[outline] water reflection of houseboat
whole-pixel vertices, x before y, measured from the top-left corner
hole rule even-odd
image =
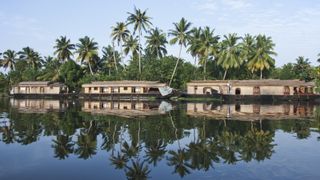
[[[202,116],[209,117],[217,119],[231,119],[238,120],[251,121],[265,119],[275,120],[288,119],[301,119],[312,118],[314,114],[315,109],[313,105],[307,104],[285,104],[273,105],[251,104],[229,104],[217,105],[210,103],[187,103],[187,114],[191,116]]]
[[[146,116],[159,115],[164,114],[172,109],[172,105],[169,103],[165,101],[159,102],[154,102],[132,101],[128,102],[122,101],[84,101],[82,105],[82,111],[87,112],[94,114],[112,115],[116,116],[127,117],[127,118],[134,117]]]
[[[45,113],[53,111],[56,112],[61,111],[65,111],[67,107],[68,106],[66,102],[58,100],[38,99],[10,99],[10,103],[12,107],[18,109],[19,112],[26,113]]]

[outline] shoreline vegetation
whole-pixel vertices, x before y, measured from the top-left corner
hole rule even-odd
[[[196,27],[183,17],[179,22],[174,22],[172,28],[166,33],[153,24],[146,10],[135,9],[129,13],[127,18],[122,22],[116,22],[110,35],[111,43],[100,46],[94,39],[87,36],[79,38],[78,42],[73,43],[68,37],[64,36],[57,38],[53,46],[53,56],[41,56],[40,53],[30,47],[26,47],[21,50],[7,50],[0,53],[0,66],[9,73],[0,73],[0,96],[8,94],[10,87],[22,81],[52,81],[64,83],[68,86],[70,92],[80,92],[82,84],[94,81],[129,80],[146,80],[163,82],[174,88],[182,90],[186,89],[186,83],[192,80],[237,79],[261,79],[265,78],[282,79],[298,79],[308,81],[315,81],[319,88],[320,66],[312,66],[308,58],[300,56],[292,63],[288,63],[280,67],[275,67],[275,58],[277,54],[274,50],[275,44],[271,37],[262,34],[254,35],[246,34],[242,36],[235,33],[231,33],[224,35],[217,35],[212,27]],[[167,49],[168,45],[177,46],[179,50],[177,56],[168,55]],[[181,59],[181,52],[187,52],[194,59]],[[320,62],[320,54],[318,54],[317,62]]]

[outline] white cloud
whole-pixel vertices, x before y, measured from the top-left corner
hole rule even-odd
[[[252,4],[251,5],[251,0],[204,0],[197,2],[195,5],[198,10],[205,12],[209,14],[213,14],[216,11],[220,9],[240,10],[250,7]]]

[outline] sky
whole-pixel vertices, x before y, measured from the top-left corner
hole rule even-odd
[[[223,38],[223,35],[230,33],[236,33],[242,37],[246,32],[253,35],[264,34],[271,37],[276,45],[275,50],[278,54],[275,58],[277,67],[289,62],[294,62],[298,56],[304,56],[310,59],[311,64],[316,65],[317,54],[320,54],[320,0],[199,0],[119,0],[115,1],[107,0],[1,0],[0,7],[0,53],[10,48],[18,52],[24,47],[29,46],[33,48],[44,56],[53,55],[53,48],[56,39],[60,36],[66,36],[71,39],[72,43],[78,43],[78,39],[87,35],[99,43],[100,48],[111,43],[110,37],[111,29],[116,23],[125,21],[129,12],[133,12],[134,6],[143,10],[147,9],[147,15],[152,18],[153,27],[158,27],[167,33],[169,29],[173,29],[173,23],[179,21],[183,16],[195,26],[208,26],[215,29],[215,33]],[[178,50],[177,45],[168,45],[168,54],[178,55]],[[183,53],[182,57],[192,62],[192,58],[187,53]],[[132,31],[132,26],[128,28]]]

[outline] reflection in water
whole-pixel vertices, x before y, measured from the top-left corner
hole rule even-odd
[[[84,102],[80,108],[72,103],[64,107],[65,111],[49,111],[45,114],[41,113],[34,113],[36,108],[41,109],[38,101],[16,102],[7,104],[1,102],[0,107],[1,120],[0,129],[0,148],[10,144],[20,144],[27,145],[31,148],[48,137],[52,138],[50,147],[54,158],[66,161],[76,161],[72,156],[82,159],[91,159],[91,163],[99,160],[93,158],[102,154],[107,154],[108,159],[102,159],[109,166],[120,171],[107,172],[108,176],[121,173],[129,179],[139,179],[154,178],[153,173],[160,172],[164,176],[172,178],[183,177],[188,177],[196,174],[203,177],[199,172],[204,172],[208,173],[224,166],[236,166],[241,163],[261,162],[262,165],[266,159],[271,159],[278,146],[275,142],[277,138],[276,133],[294,133],[298,139],[310,137],[312,130],[318,133],[320,128],[319,111],[312,106],[277,105],[273,106],[257,105],[221,105],[193,103],[179,106],[165,115],[158,113],[153,116],[146,116],[147,121],[139,118],[127,118],[130,116],[108,116],[112,110],[131,111],[159,111],[160,103],[148,104],[144,103],[92,102]],[[258,122],[229,121],[225,125],[224,121],[206,121],[204,117],[209,116],[215,118],[225,117],[229,113],[231,118],[254,117],[258,116],[268,118],[273,114],[280,117],[289,116],[286,121],[264,121],[262,125]],[[311,121],[299,119],[293,120],[288,118],[309,117],[316,113],[316,118]],[[32,113],[24,113],[31,108],[24,104],[35,104]],[[54,102],[45,100],[41,107],[51,107],[47,105]],[[50,159],[45,162],[39,163],[43,166],[50,164],[52,160]],[[77,161],[76,166],[85,163],[90,161]],[[61,107],[61,102],[59,101],[52,107]],[[22,155],[25,149],[17,147]],[[106,115],[96,115],[95,113],[101,114],[105,111]],[[250,176],[243,173],[242,178]],[[163,170],[170,168],[169,172]],[[103,173],[105,167],[101,167]],[[216,176],[222,175],[216,172]]]
[[[167,112],[172,110],[172,105],[169,103],[165,101],[159,102],[152,102],[132,101],[128,102],[120,101],[83,101],[82,111],[87,112],[89,112],[93,114],[97,114],[112,115],[130,118],[131,117],[148,116],[155,115],[164,114]]]
[[[273,105],[251,104],[224,104],[202,103],[187,103],[187,114],[191,116],[204,116],[213,118],[218,119],[224,119],[226,118],[236,120],[252,121],[257,120],[266,119],[270,120],[272,119],[276,120],[287,119],[301,119],[312,118],[314,115],[314,105],[310,104],[285,104]]]
[[[16,108],[20,111],[18,112],[27,113],[45,113],[51,111],[64,111],[67,107],[67,103],[64,101],[57,100],[37,99],[10,99],[11,108],[12,107]]]

